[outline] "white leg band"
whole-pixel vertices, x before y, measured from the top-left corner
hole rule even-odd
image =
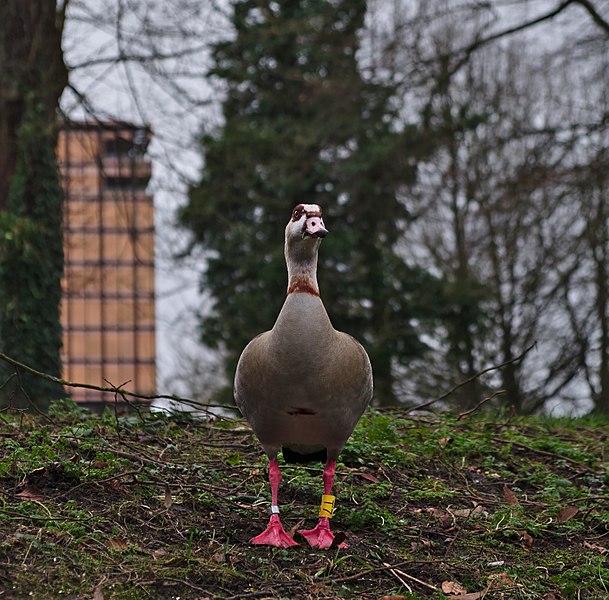
[[[270,513],[273,514],[279,514],[279,507],[276,505],[271,505],[270,508]]]

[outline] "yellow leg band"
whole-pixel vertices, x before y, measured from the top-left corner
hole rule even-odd
[[[332,518],[334,513],[335,496],[331,495],[327,495],[323,494],[322,497],[319,516],[322,517]]]

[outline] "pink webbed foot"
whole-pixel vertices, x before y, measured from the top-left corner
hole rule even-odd
[[[264,532],[250,540],[251,543],[257,545],[269,545],[281,548],[285,548],[298,545],[298,543],[290,536],[286,533],[281,522],[278,514],[272,514],[270,518],[268,527]]]
[[[310,530],[301,530],[297,531],[304,537],[311,547],[315,548],[326,549],[330,548],[335,537],[330,530],[329,521],[328,517],[320,517],[318,523],[315,528]],[[340,548],[347,548],[348,546],[345,542],[341,542],[338,546]]]

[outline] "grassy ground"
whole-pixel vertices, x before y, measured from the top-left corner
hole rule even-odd
[[[4,413],[0,417],[0,598],[187,599],[222,598],[392,598],[531,599],[609,598],[609,423],[597,420],[553,420],[474,416],[459,420],[452,416],[410,417],[400,413],[368,412],[343,453],[336,481],[337,511],[332,523],[335,532],[346,532],[349,548],[317,551],[303,545],[287,550],[250,546],[247,541],[266,526],[269,495],[265,459],[247,426],[240,419],[203,423],[151,415],[117,418],[114,414],[90,415],[66,403],[55,406],[49,417]],[[285,529],[314,525],[321,493],[321,465],[285,466],[280,498]]]

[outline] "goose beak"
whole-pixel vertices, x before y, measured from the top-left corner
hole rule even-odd
[[[307,236],[319,238],[324,238],[329,232],[325,227],[321,216],[311,216],[306,219],[303,229],[303,237]]]

